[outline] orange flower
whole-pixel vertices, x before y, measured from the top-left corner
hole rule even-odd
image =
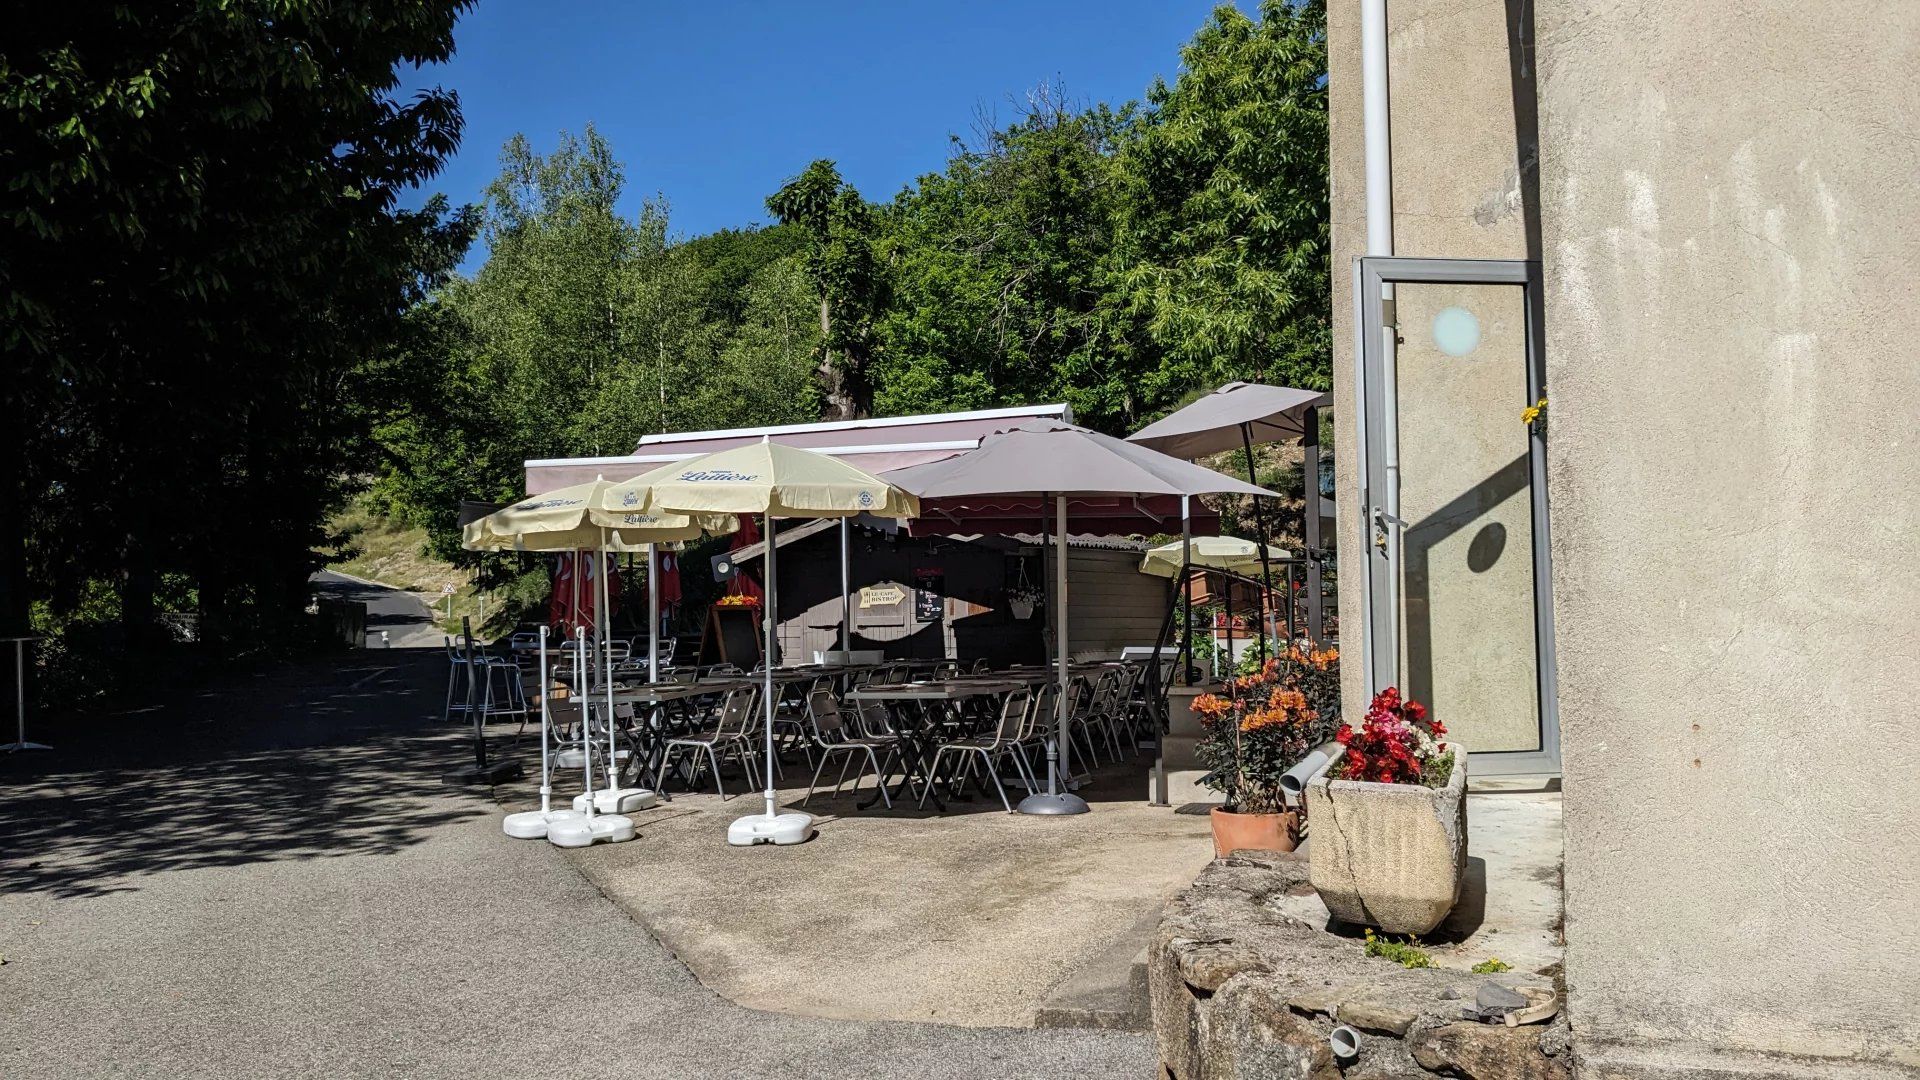
[[[1194,699],[1193,706],[1194,711],[1208,718],[1217,719],[1232,709],[1232,703],[1228,700],[1212,694],[1204,694]]]

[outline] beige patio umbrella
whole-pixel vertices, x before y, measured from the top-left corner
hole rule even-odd
[[[918,503],[910,494],[837,458],[765,440],[662,466],[632,479],[609,485],[596,507],[612,513],[755,514],[807,518],[856,516],[861,513],[897,518],[918,516]]]
[[[473,550],[518,550],[535,551],[588,550],[602,547],[600,528],[615,529],[620,535],[611,539],[637,546],[609,548],[622,551],[641,550],[645,544],[694,539],[706,533],[722,534],[738,530],[738,520],[726,514],[651,514],[631,509],[611,511],[597,510],[612,483],[602,478],[532,496],[472,522],[463,531],[463,546]]]
[[[612,513],[593,509],[610,483],[600,479],[534,496],[469,523],[463,530],[463,546],[469,550],[510,551],[647,552],[650,596],[648,637],[650,679],[658,680],[657,546],[738,530],[738,518],[727,514],[688,514]],[[655,802],[655,793],[641,788],[619,788],[614,740],[612,652],[606,648],[603,686],[608,721],[607,788],[599,792],[588,791],[575,803],[584,803],[585,819],[575,819],[550,811],[543,710],[541,830],[535,831],[531,822],[522,822],[523,833],[508,829],[511,835],[544,836],[568,847],[603,839],[622,839],[631,836],[631,822],[619,816],[620,811],[645,808]],[[595,576],[599,594],[595,622],[599,649],[605,649],[611,626],[606,567],[597,566]],[[608,810],[607,816],[594,817],[595,808]]]
[[[866,513],[897,518],[918,516],[919,502],[914,496],[837,458],[765,440],[674,463],[606,489],[600,507],[611,512],[646,512],[660,514],[761,513],[766,548],[764,629],[765,813],[743,817],[730,824],[727,842],[738,847],[768,842],[783,845],[801,843],[812,833],[812,816],[802,813],[779,814],[774,777],[774,723],[776,712],[773,672],[777,621],[777,591],[775,517],[840,518]]]
[[[1262,563],[1262,545],[1244,538],[1221,536],[1201,536],[1187,542],[1175,541],[1152,548],[1143,557],[1139,572],[1159,577],[1176,578],[1182,573],[1183,563],[1205,568],[1237,572],[1261,569]],[[1288,551],[1268,545],[1264,554],[1270,559],[1284,560],[1290,557]]]

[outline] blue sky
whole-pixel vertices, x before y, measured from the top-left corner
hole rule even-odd
[[[1013,117],[1012,98],[1041,81],[1058,81],[1076,100],[1120,102],[1140,98],[1155,75],[1175,76],[1179,48],[1206,19],[1212,0],[1084,0],[1043,3],[930,3],[566,2],[482,0],[456,28],[457,55],[450,63],[403,74],[402,93],[436,84],[459,91],[466,123],[461,151],[437,178],[407,201],[414,206],[436,190],[459,202],[476,201],[497,170],[499,148],[516,131],[527,134],[539,152],[551,150],[561,130],[579,131],[592,121],[627,168],[626,211],[657,191],[669,200],[673,233],[683,236],[765,221],[764,198],[815,158],[830,157],[869,199],[886,200],[918,176],[944,166],[950,133],[968,134],[983,107],[1005,122]],[[465,268],[472,272],[484,256],[476,248]]]

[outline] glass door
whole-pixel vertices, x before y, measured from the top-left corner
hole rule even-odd
[[[1361,324],[1368,563],[1367,665],[1370,691],[1391,685],[1426,703],[1474,758],[1475,776],[1559,771],[1552,649],[1550,570],[1544,476],[1545,424],[1522,416],[1545,392],[1539,344],[1540,304],[1537,265],[1525,262],[1372,258],[1360,260],[1357,282]]]

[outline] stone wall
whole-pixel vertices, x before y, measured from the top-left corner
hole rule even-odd
[[[1509,1028],[1477,1017],[1500,1012],[1499,996],[1521,987],[1552,988],[1551,978],[1518,972],[1484,975],[1432,969],[1405,969],[1390,960],[1364,956],[1361,940],[1328,932],[1279,913],[1277,898],[1309,889],[1305,860],[1267,853],[1240,852],[1211,864],[1191,887],[1170,902],[1149,951],[1148,975],[1154,1025],[1164,1076],[1184,1080],[1383,1080],[1445,1076],[1489,1080],[1570,1080],[1569,1033],[1565,1018]],[[1360,1055],[1343,1070],[1327,1042],[1337,1023],[1361,1033]]]

